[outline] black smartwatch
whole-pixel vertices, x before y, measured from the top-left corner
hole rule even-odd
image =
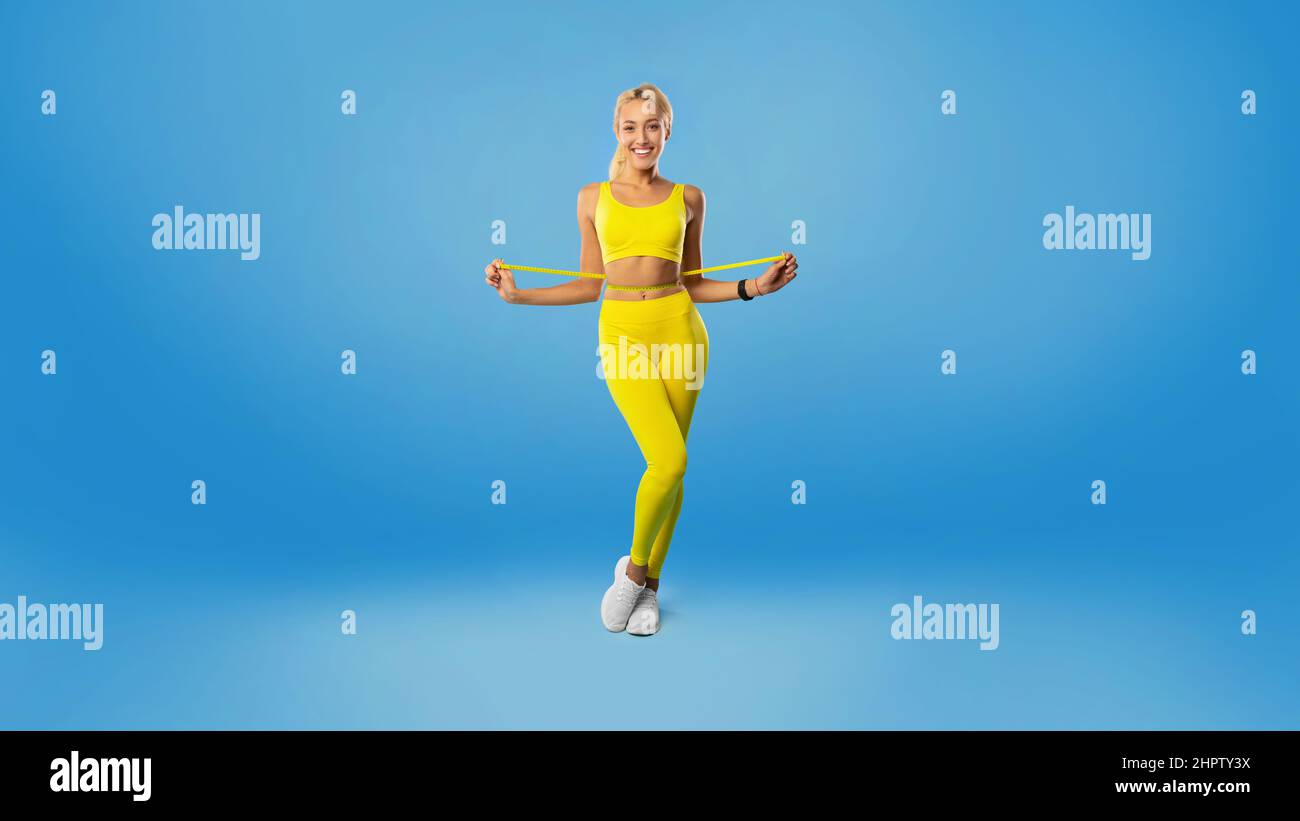
[[[738,294],[741,299],[745,301],[750,301],[754,298],[746,293],[745,280],[743,279],[738,281]]]

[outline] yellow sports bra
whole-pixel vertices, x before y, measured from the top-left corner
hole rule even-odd
[[[684,184],[677,183],[667,199],[654,205],[641,207],[624,205],[613,198],[609,181],[601,182],[600,193],[594,216],[594,225],[600,242],[605,263],[631,256],[653,256],[680,263],[682,258],[687,221],[684,199]]]

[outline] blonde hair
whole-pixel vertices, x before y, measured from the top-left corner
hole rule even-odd
[[[656,85],[649,83],[643,83],[618,95],[614,108],[614,123],[615,133],[618,133],[620,111],[627,102],[638,99],[644,100],[653,108],[649,109],[658,115],[666,130],[671,130],[672,118],[672,107],[667,97]],[[609,179],[614,180],[618,178],[627,160],[627,152],[620,140],[609,168]]]

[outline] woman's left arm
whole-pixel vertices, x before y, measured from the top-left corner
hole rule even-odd
[[[702,268],[702,236],[706,205],[704,193],[695,186],[685,185],[684,196],[689,216],[685,238],[681,270],[688,271]],[[772,263],[762,275],[745,280],[746,294],[751,297],[764,296],[782,288],[796,277],[798,264],[794,254],[783,251],[783,259]],[[720,302],[740,299],[736,280],[714,280],[701,275],[692,275],[681,278],[693,301],[697,303]]]

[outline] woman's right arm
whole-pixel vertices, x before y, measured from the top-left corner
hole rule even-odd
[[[511,304],[546,305],[567,305],[587,303],[598,300],[603,280],[583,276],[559,285],[539,288],[518,289],[515,285],[512,271],[501,266],[501,259],[497,258],[485,270],[487,284],[495,288],[502,299]],[[583,186],[578,195],[577,214],[581,239],[579,271],[604,274],[602,255],[593,220],[595,203],[599,190],[599,182]]]

